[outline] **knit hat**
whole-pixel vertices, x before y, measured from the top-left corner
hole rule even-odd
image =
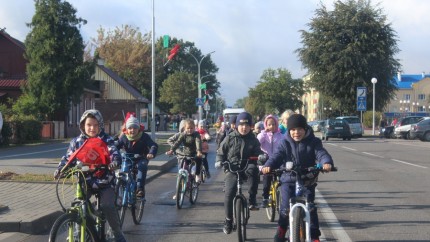
[[[244,112],[240,113],[237,117],[236,122],[236,126],[239,126],[241,124],[247,124],[251,126],[252,124],[252,115],[247,112]]]
[[[126,127],[127,129],[132,128],[139,128],[139,121],[134,116],[130,116],[126,122]]]
[[[307,121],[305,117],[303,115],[299,114],[293,114],[288,118],[287,125],[289,130],[294,129],[300,127],[306,130],[308,129]]]
[[[231,115],[233,116],[230,116],[229,120],[229,124],[236,124],[237,116],[235,115]]]

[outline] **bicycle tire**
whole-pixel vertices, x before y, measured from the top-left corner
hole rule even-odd
[[[145,200],[142,196],[142,198],[136,198],[136,203],[132,206],[131,211],[132,216],[134,224],[137,225],[139,225],[141,222],[143,215],[144,208],[145,204]]]
[[[206,170],[202,164],[201,173],[201,179],[202,183],[206,183],[205,182],[207,175]]]
[[[190,202],[191,204],[195,204],[197,201],[199,190],[199,185],[195,180],[195,178],[193,178],[192,180],[191,178],[190,184],[191,182],[190,186],[191,184],[190,191]]]
[[[272,187],[268,198],[269,202],[268,207],[266,207],[266,213],[267,217],[270,222],[274,222],[276,213],[277,201],[276,202],[277,198],[275,194],[275,196],[272,195],[274,194],[273,191],[274,188]]]
[[[77,213],[65,213],[58,218],[54,223],[49,235],[49,242],[57,242],[72,241],[68,237],[69,233],[78,234],[78,238],[74,238],[73,241],[81,241],[80,239],[80,235],[79,231],[74,232],[76,228],[80,228],[81,222],[78,218]],[[97,233],[92,226],[86,226],[85,231],[85,242],[92,242],[98,241]],[[70,228],[72,231],[68,232]]]
[[[124,222],[125,216],[125,215],[128,205],[128,198],[126,192],[125,194],[126,188],[126,182],[121,179],[119,179],[115,187],[115,194],[116,198],[115,199],[115,204],[119,206],[117,206],[119,215],[120,223],[121,229]],[[123,204],[124,197],[126,200],[125,204]]]
[[[244,205],[242,200],[240,199],[236,199],[235,204],[235,216],[236,222],[235,220],[236,229],[238,237],[238,241],[241,242],[245,241],[246,239],[246,231],[245,218]]]
[[[306,231],[304,219],[305,213],[302,207],[298,207],[293,211],[293,215],[292,233],[292,242],[305,242],[306,238]]]
[[[185,186],[186,186],[185,182],[185,178],[181,175],[179,175],[177,183],[176,192],[176,205],[177,209],[181,209],[183,204],[184,197],[185,191]]]

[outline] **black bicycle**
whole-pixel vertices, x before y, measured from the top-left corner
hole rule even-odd
[[[250,211],[247,200],[242,191],[243,177],[243,173],[248,169],[249,161],[257,161],[259,157],[251,157],[247,159],[245,165],[241,167],[240,163],[238,164],[233,164],[227,161],[223,161],[222,165],[226,166],[229,172],[236,174],[237,178],[237,191],[235,196],[233,199],[233,230],[237,231],[238,237],[238,241],[242,242],[246,240],[246,226],[250,217]]]

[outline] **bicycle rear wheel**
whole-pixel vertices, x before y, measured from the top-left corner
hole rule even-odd
[[[276,195],[276,192],[272,186],[271,189],[268,200],[269,200],[269,205],[266,209],[266,211],[267,217],[270,222],[274,222],[276,213],[277,203],[277,197],[274,193],[274,191]]]
[[[245,241],[246,239],[246,217],[244,209],[245,209],[242,199],[236,199],[235,204],[235,210],[236,228],[238,236],[238,241],[241,242]]]
[[[178,176],[178,177],[176,189],[176,207],[179,209],[181,209],[183,204],[184,196],[185,192],[186,188],[185,190],[186,183],[185,185],[185,178],[181,175]]]
[[[191,178],[190,184],[191,188],[190,186],[190,202],[191,204],[195,204],[197,200],[199,191],[199,185],[195,180],[195,178],[193,178],[192,180]]]
[[[76,213],[67,213],[60,216],[54,223],[49,235],[49,242],[61,242],[68,241],[87,242],[98,241],[97,234],[95,230],[90,226],[85,226],[85,237],[83,241],[81,239],[81,224]]]
[[[293,231],[292,238],[292,242],[305,242],[306,238],[306,231],[304,219],[305,215],[305,213],[302,207],[296,207],[298,208],[294,209],[293,216],[292,233]]]
[[[131,211],[132,216],[134,224],[139,225],[143,216],[143,214],[145,203],[145,198],[141,197],[137,198],[136,199],[136,203],[132,206]]]

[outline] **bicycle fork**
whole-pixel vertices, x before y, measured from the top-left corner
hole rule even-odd
[[[178,171],[178,175],[179,174],[177,181],[177,186],[180,184],[178,184],[180,179],[179,179],[181,176],[184,177],[184,184],[183,184],[181,193],[184,194],[185,194],[187,185],[188,184],[189,174],[187,170],[182,168]],[[179,193],[178,195],[180,195]]]
[[[308,208],[308,204],[306,201],[306,205],[302,203],[295,203],[292,207],[291,205],[289,216],[290,230],[290,234],[289,237],[292,238],[293,238],[293,230],[294,218],[293,213],[294,215],[294,210],[298,209],[300,207],[302,208],[305,214],[304,218],[300,218],[298,219],[302,219],[305,221],[306,239],[305,241],[307,242],[311,242],[310,233],[310,213]]]

